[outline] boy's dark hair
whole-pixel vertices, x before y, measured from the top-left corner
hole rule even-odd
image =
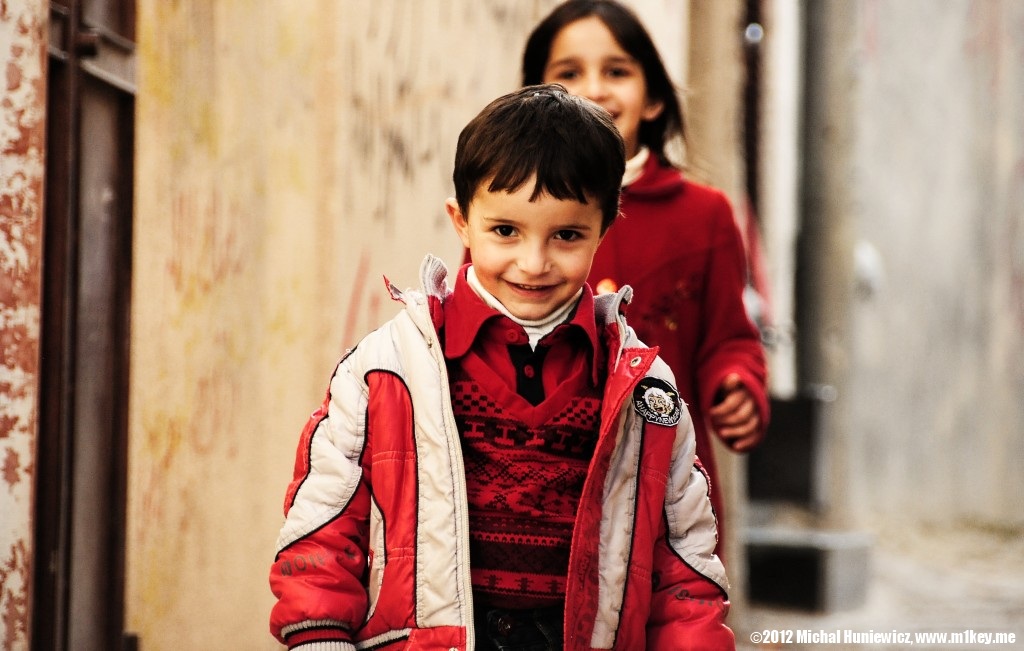
[[[498,98],[485,107],[460,133],[456,150],[453,177],[457,202],[462,213],[468,217],[469,204],[478,188],[486,182],[488,192],[515,192],[536,175],[531,202],[544,193],[559,200],[596,201],[602,210],[602,233],[610,226],[619,213],[620,187],[625,165],[624,144],[610,116],[605,110],[588,100],[571,95],[559,84],[546,84],[526,87]]]
[[[675,137],[684,138],[684,123],[681,105],[674,86],[650,35],[636,14],[629,8],[613,0],[569,0],[557,6],[537,25],[527,40],[522,61],[522,85],[539,84],[543,79],[554,39],[563,27],[580,19],[595,16],[603,22],[620,46],[642,66],[649,99],[663,104],[663,109],[655,120],[641,122],[638,134],[639,143],[648,147],[659,160],[666,164],[671,164],[665,153],[665,144]]]

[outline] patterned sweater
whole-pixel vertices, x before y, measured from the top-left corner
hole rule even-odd
[[[564,598],[570,546],[577,507],[599,428],[601,389],[593,372],[597,346],[592,294],[585,292],[570,319],[542,338],[533,350],[522,327],[486,305],[465,283],[457,283],[453,296],[445,305],[445,323],[461,325],[445,332],[445,351],[450,373],[453,409],[459,428],[465,462],[469,505],[471,572],[475,598],[495,606],[521,608],[558,604]]]

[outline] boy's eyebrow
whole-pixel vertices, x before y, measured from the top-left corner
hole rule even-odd
[[[563,224],[558,226],[557,230],[570,230],[568,229],[586,231],[595,229],[592,224],[584,222],[573,222],[575,223]]]
[[[495,215],[480,215],[481,222],[491,222],[516,225],[529,221],[529,217],[522,217]],[[554,230],[576,230],[587,231],[595,229],[594,225],[584,222],[570,222],[572,223],[560,224]]]
[[[514,218],[501,215],[480,215],[480,219],[483,221],[500,221],[504,222],[511,221],[515,221]]]

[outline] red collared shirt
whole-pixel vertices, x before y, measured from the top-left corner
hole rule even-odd
[[[517,372],[504,348],[510,344],[528,346],[528,338],[524,329],[485,303],[468,284],[466,273],[469,265],[465,265],[458,271],[454,292],[444,303],[443,331],[442,336],[446,360],[450,362],[470,354],[479,358],[513,386],[511,380]],[[595,319],[593,293],[588,285],[584,285],[579,302],[569,321],[557,327],[538,342],[538,348],[547,347],[541,378],[545,395],[549,394],[570,376],[575,376],[589,366],[591,384],[596,387],[599,382],[603,354]],[[472,350],[474,342],[479,336],[481,342]]]
[[[479,599],[494,606],[521,608],[553,605],[564,598],[569,551],[578,502],[599,429],[601,395],[600,368],[603,347],[599,345],[592,294],[587,286],[570,318],[543,337],[532,351],[524,328],[490,307],[469,287],[464,266],[458,274],[453,295],[445,301],[442,338],[449,370],[452,400],[463,448],[470,513],[470,550],[473,587]]]

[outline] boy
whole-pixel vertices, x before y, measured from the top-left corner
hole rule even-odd
[[[422,265],[423,292],[389,290],[406,308],[347,354],[336,369],[327,397],[302,433],[270,583],[277,600],[271,616],[271,632],[291,648],[324,650],[379,649],[733,649],[733,635],[723,622],[728,609],[725,572],[714,552],[716,530],[705,477],[695,464],[693,428],[667,366],[637,340],[619,312],[631,290],[595,298],[585,280],[598,244],[618,213],[619,188],[624,168],[624,146],[608,113],[551,85],[528,87],[493,101],[459,135],[453,178],[457,195],[445,207],[474,263],[462,267],[450,291],[442,263],[429,255]]]

